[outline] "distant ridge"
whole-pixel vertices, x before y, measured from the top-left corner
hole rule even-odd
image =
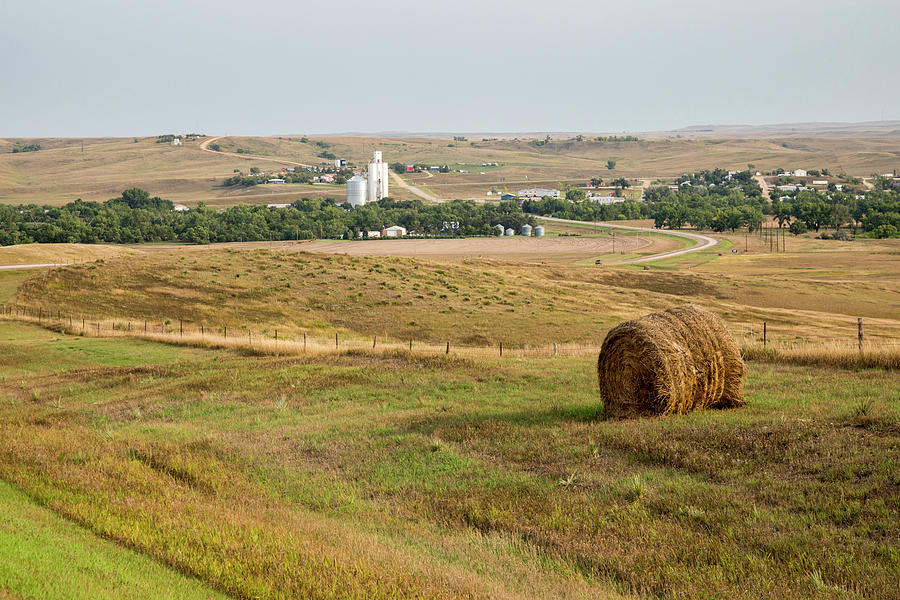
[[[464,136],[473,141],[479,141],[483,138],[520,139],[542,138],[548,135],[553,139],[568,139],[577,135],[594,136],[634,135],[647,138],[684,137],[804,137],[813,136],[836,137],[883,136],[900,136],[900,119],[880,121],[850,122],[805,122],[753,125],[741,124],[718,124],[692,125],[670,130],[642,131],[593,132],[585,131],[531,131],[509,132],[483,132],[447,131],[437,132],[391,131],[365,132],[354,131],[322,134],[316,135],[342,137],[407,138],[420,138],[449,139],[455,136]]]

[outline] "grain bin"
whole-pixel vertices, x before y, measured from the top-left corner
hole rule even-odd
[[[542,225],[538,225],[534,227],[533,233],[535,237],[543,237],[545,234],[545,229]]]
[[[358,207],[364,205],[366,202],[367,186],[367,180],[359,175],[355,175],[347,181],[347,204],[354,207]]]
[[[503,225],[502,224],[498,224],[493,227],[493,231],[492,233],[497,236],[503,236],[505,231],[505,229]]]
[[[515,235],[515,231],[511,228],[507,228],[504,233],[506,237],[507,236],[513,236]]]
[[[523,236],[530,237],[532,234],[532,226],[528,224],[524,224],[521,228],[521,235]]]

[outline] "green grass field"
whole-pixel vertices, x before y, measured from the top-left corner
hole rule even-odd
[[[31,600],[63,598],[92,600],[100,598],[129,599],[149,598],[188,599],[213,599],[226,597],[206,584],[173,570],[141,553],[103,539],[87,529],[77,525],[35,502],[23,492],[0,480],[0,598],[18,598]]]
[[[593,358],[487,359],[359,352],[307,358],[263,357],[126,340],[64,337],[29,325],[0,324],[1,369],[0,374],[0,477],[67,520],[40,526],[45,533],[12,550],[27,556],[53,537],[81,527],[118,545],[88,570],[61,558],[41,567],[72,578],[73,589],[90,589],[99,573],[136,559],[132,549],[156,561],[157,573],[137,565],[117,570],[147,574],[103,580],[123,597],[147,597],[145,583],[171,567],[239,598],[566,597],[892,598],[900,575],[898,480],[900,409],[895,372],[874,369],[853,371],[752,363],[745,385],[750,403],[745,409],[630,421],[606,421],[597,393]],[[43,597],[32,578],[8,579],[0,586],[21,597]],[[2,502],[31,507],[20,493],[0,486]],[[35,523],[27,508],[15,508],[2,518]],[[62,345],[78,348],[66,363],[55,350]],[[180,598],[210,592],[186,583]]]

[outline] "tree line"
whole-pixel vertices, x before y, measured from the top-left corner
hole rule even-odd
[[[132,188],[119,197],[103,202],[85,202],[80,199],[61,207],[29,205],[0,205],[0,245],[31,243],[118,243],[173,242],[198,243],[332,238],[357,239],[359,233],[399,224],[412,233],[425,236],[472,236],[493,234],[495,225],[500,224],[517,230],[525,223],[534,224],[533,217],[524,213],[515,201],[491,205],[458,200],[435,205],[425,204],[418,200],[396,201],[389,198],[357,208],[339,206],[331,199],[299,199],[287,208],[270,208],[263,206],[237,206],[220,211],[203,205],[184,211],[176,211],[172,201],[150,196],[144,189]]]
[[[746,228],[753,232],[770,218],[797,235],[810,231],[820,232],[824,228],[834,230],[830,237],[848,237],[848,228],[859,236],[885,238],[900,236],[900,191],[880,181],[876,189],[863,193],[810,189],[787,192],[770,201],[763,197],[761,190],[748,171],[737,173],[717,169],[683,176],[678,179],[677,190],[666,186],[649,187],[642,202],[628,201],[605,205],[598,204],[577,193],[567,194],[567,198],[548,198],[524,201],[523,206],[524,213],[588,221],[603,221],[633,219],[652,219],[656,228],[681,229],[688,227],[723,232]]]

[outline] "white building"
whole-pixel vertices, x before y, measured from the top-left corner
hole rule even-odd
[[[560,191],[556,189],[528,188],[528,189],[519,190],[517,194],[518,198],[542,198],[546,196],[554,198],[560,198]]]
[[[793,175],[797,177],[806,177],[807,175],[807,171],[802,169],[797,169],[793,171]]]
[[[179,137],[175,137],[172,141],[172,146],[177,146],[182,145],[182,139]]]
[[[346,203],[353,207],[363,206],[366,202],[367,194],[367,180],[359,175],[355,175],[347,181],[347,192]]]
[[[404,237],[407,233],[407,229],[401,226],[392,226],[384,228],[381,232],[382,237]]]
[[[274,178],[270,179],[268,179],[265,184],[285,184],[285,179],[279,178]]]
[[[382,160],[382,155],[381,151],[374,151],[373,156],[373,160],[368,165],[368,174],[367,197],[368,202],[376,202],[388,196],[388,164]]]
[[[289,203],[269,203],[271,204],[267,204],[267,208],[276,209],[283,209],[288,208],[292,205]]]

